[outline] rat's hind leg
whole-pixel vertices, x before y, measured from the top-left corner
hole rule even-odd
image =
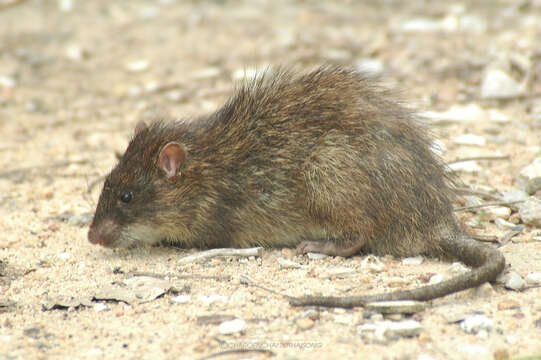
[[[357,254],[370,243],[380,220],[373,216],[368,216],[366,204],[375,202],[370,197],[373,193],[369,179],[360,165],[356,155],[356,149],[348,143],[348,138],[336,133],[332,132],[321,139],[325,146],[316,148],[303,166],[306,206],[312,222],[325,228],[327,236],[309,241],[303,241],[297,247],[297,253],[317,252],[329,255],[347,257]]]
[[[359,253],[364,244],[362,242],[358,242],[353,244],[348,244],[340,243],[330,239],[323,239],[319,241],[304,241],[299,244],[296,248],[297,254],[305,254],[309,252],[313,252],[320,253],[332,256],[350,257]]]

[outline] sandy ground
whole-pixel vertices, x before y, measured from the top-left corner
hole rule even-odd
[[[77,1],[28,0],[9,6],[6,0],[0,2],[0,359],[148,359],[200,358],[242,346],[273,352],[221,354],[220,359],[263,358],[273,354],[280,359],[333,358],[394,359],[485,359],[541,355],[541,288],[514,292],[497,285],[433,301],[427,309],[411,317],[424,327],[418,336],[382,340],[362,332],[362,327],[381,319],[358,308],[349,310],[291,308],[283,298],[241,283],[241,276],[248,276],[254,283],[292,296],[316,292],[327,294],[358,294],[418,285],[451,266],[430,258],[420,265],[402,265],[399,259],[381,258],[382,272],[365,272],[362,255],[348,259],[328,258],[316,260],[293,256],[287,249],[266,249],[261,257],[213,259],[200,264],[180,265],[179,260],[191,251],[165,247],[131,250],[109,250],[90,245],[85,236],[102,185],[86,190],[115,164],[115,152],[122,152],[137,120],[161,117],[193,117],[215,110],[228,96],[241,76],[270,65],[292,64],[301,69],[325,63],[355,66],[364,59],[377,60],[390,87],[403,89],[406,99],[423,111],[444,111],[453,106],[474,104],[484,111],[498,111],[505,121],[455,119],[433,127],[448,150],[442,155],[449,161],[472,156],[509,155],[509,160],[480,161],[478,171],[460,174],[465,184],[479,190],[498,192],[519,188],[515,176],[540,153],[539,95],[541,91],[541,6],[539,1],[386,2],[318,1]],[[174,283],[177,290],[147,302],[101,302],[44,311],[46,305],[58,298],[87,298],[106,285],[121,286],[123,281],[143,272]],[[522,276],[541,271],[541,242],[535,240],[541,230],[529,227],[501,248],[512,268]],[[488,101],[480,97],[481,80],[491,65],[504,68],[533,95],[502,101]],[[469,335],[448,318],[466,316],[480,311],[494,323],[488,331]],[[478,234],[503,236],[506,232],[473,212],[462,212],[461,220],[477,223]],[[245,330],[230,335],[220,333],[220,324],[225,320],[237,318],[246,321]],[[457,144],[454,139],[468,133],[488,138],[487,143],[475,146]],[[305,266],[299,269],[282,269],[277,262],[283,256]],[[178,295],[189,295],[186,304],[173,301]],[[346,276],[335,275],[342,268],[354,270]],[[221,295],[214,302],[203,297]]]

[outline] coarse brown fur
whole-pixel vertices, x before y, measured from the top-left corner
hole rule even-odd
[[[446,287],[436,291],[432,297],[440,296],[491,280],[503,269],[504,260],[500,253],[463,236],[452,210],[452,183],[442,163],[430,148],[432,139],[413,113],[398,103],[390,93],[362,74],[338,67],[324,67],[301,76],[283,69],[262,76],[239,89],[226,105],[212,115],[190,122],[156,122],[148,126],[139,126],[122,159],[107,177],[89,233],[89,241],[111,247],[150,244],[165,240],[188,247],[242,247],[258,245],[268,247],[297,246],[300,252],[319,251],[334,255],[348,256],[357,253],[391,254],[398,257],[422,255],[456,258],[477,269],[470,273],[469,284],[458,283],[450,292]],[[426,290],[423,296],[410,293],[396,298],[426,298]],[[131,195],[127,204],[119,199],[127,192]],[[177,162],[168,168],[171,158]]]

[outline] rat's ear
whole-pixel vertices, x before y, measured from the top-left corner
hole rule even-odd
[[[142,120],[137,123],[137,124],[134,131],[134,137],[142,131],[148,128],[146,123]]]
[[[175,176],[184,162],[186,158],[186,150],[184,146],[180,143],[176,142],[169,142],[162,148],[158,157],[157,162],[157,166],[165,172],[167,178],[171,178]]]

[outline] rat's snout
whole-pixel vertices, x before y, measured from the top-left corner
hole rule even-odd
[[[119,228],[117,224],[110,220],[105,220],[100,222],[91,224],[88,234],[88,239],[90,243],[94,244],[98,244],[105,247],[112,247],[114,242],[116,241],[119,235]]]

